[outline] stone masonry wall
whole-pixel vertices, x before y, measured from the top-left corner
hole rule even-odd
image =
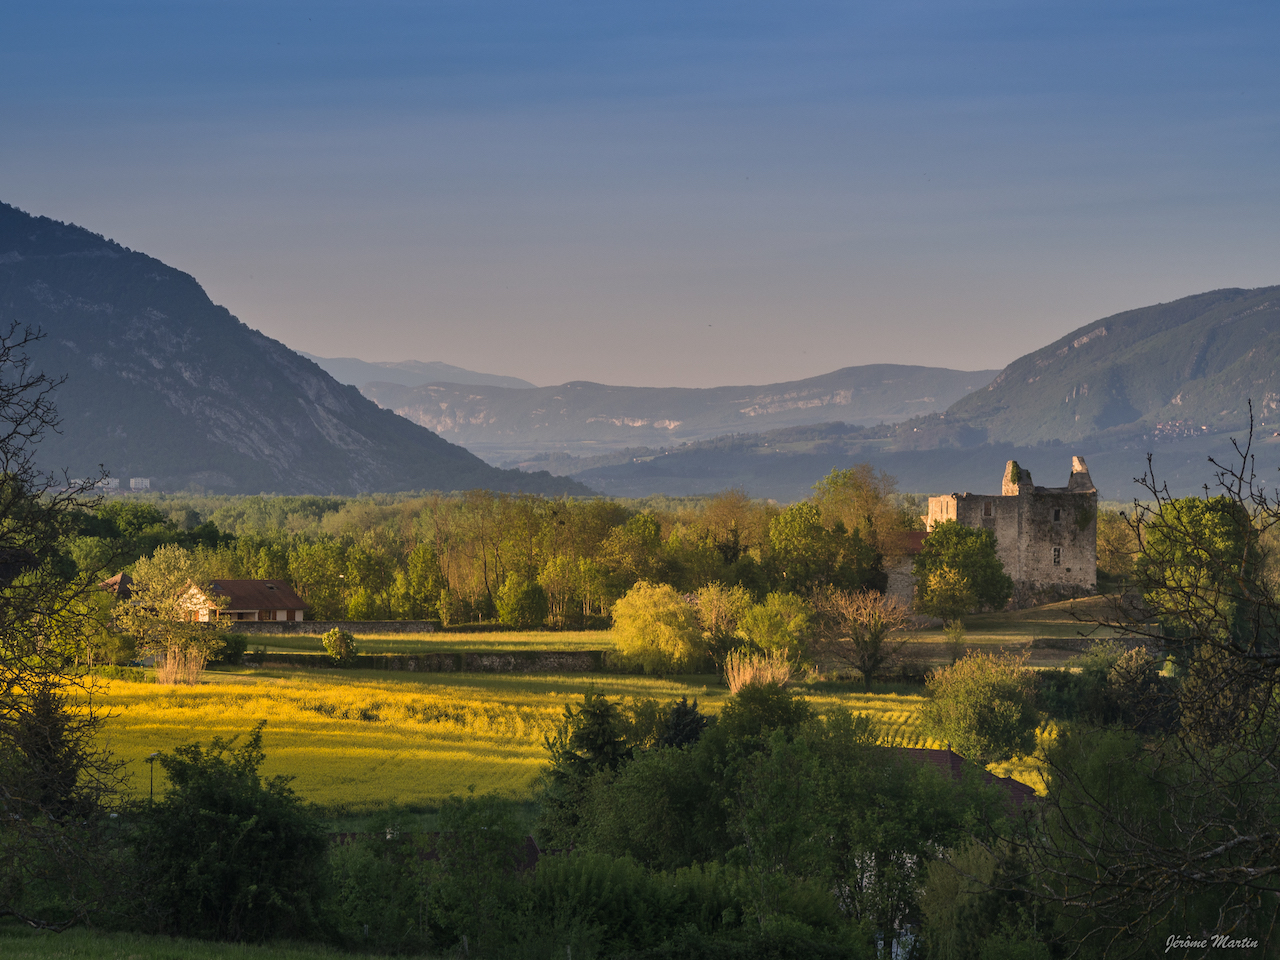
[[[234,632],[257,635],[320,635],[336,628],[355,634],[429,633],[440,630],[440,621],[391,620],[387,621],[223,621]]]
[[[951,519],[975,529],[990,529],[996,538],[998,556],[1015,584],[1015,605],[1090,594],[1096,591],[1096,540],[1097,494],[1082,458],[1075,457],[1068,486],[1060,488],[1035,487],[1028,471],[1022,470],[1014,460],[1007,464],[1001,495],[958,493],[929,499],[928,528]]]

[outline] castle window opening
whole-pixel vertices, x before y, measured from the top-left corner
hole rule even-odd
[[[1060,522],[1061,518],[1061,509],[1056,507],[1053,511],[1053,522]]]
[[[1061,564],[1061,547],[1055,547],[1052,548],[1053,565],[1058,566]]]
[[[992,502],[988,501],[983,504],[983,517],[991,517],[993,512],[993,507]]]

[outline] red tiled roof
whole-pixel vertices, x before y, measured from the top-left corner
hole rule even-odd
[[[217,598],[226,598],[227,603],[224,609],[231,610],[306,609],[306,605],[285,580],[215,580],[211,586],[211,593]]]
[[[902,748],[908,759],[917,764],[932,766],[954,781],[962,781],[966,769],[973,769],[979,771],[985,785],[995,784],[1005,792],[1008,803],[1014,812],[1020,812],[1024,806],[1037,800],[1038,796],[1033,788],[1013,779],[995,776],[978,765],[967,760],[949,749],[941,750],[914,748]]]

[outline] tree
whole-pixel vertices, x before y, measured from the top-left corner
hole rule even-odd
[[[772,521],[769,528],[770,564],[778,589],[784,592],[805,593],[829,585],[844,589],[855,589],[862,586],[883,586],[884,575],[875,549],[861,537],[857,530],[850,532],[838,520],[829,528],[825,526],[818,506],[810,502],[792,504]]]
[[[517,573],[511,573],[504,583],[497,600],[499,621],[506,625],[526,629],[543,626],[549,614],[549,606],[547,594],[537,580],[529,579]]]
[[[138,851],[151,912],[161,932],[214,939],[253,940],[311,933],[318,925],[317,907],[327,841],[322,825],[305,810],[285,777],[261,778],[263,720],[241,744],[216,737],[206,749],[192,742],[158,757],[171,785],[161,800],[140,809]]]
[[[775,653],[786,660],[796,663],[807,660],[812,631],[810,605],[802,598],[793,594],[770,593],[762,604],[754,605],[745,611],[739,621],[738,636],[766,653]]]
[[[78,669],[86,636],[99,633],[94,598],[101,569],[79,568],[64,549],[79,527],[82,506],[95,506],[92,496],[97,478],[79,479],[42,472],[36,464],[36,447],[43,436],[59,424],[52,396],[61,381],[34,372],[26,350],[43,335],[15,323],[0,332],[0,917],[13,916],[33,926],[60,928],[85,919],[111,892],[116,864],[103,838],[110,825],[107,813],[118,783],[119,765],[95,743],[102,722],[92,676]]]
[[[1096,549],[1099,574],[1116,583],[1123,583],[1130,577],[1138,547],[1138,540],[1135,531],[1123,514],[1113,511],[1099,511],[1097,519]]]
[[[1006,574],[997,554],[994,534],[990,530],[969,528],[953,520],[936,525],[925,539],[913,566],[918,591],[916,605],[920,612],[952,619],[979,606],[999,611],[1007,605],[1013,593],[1013,580]],[[966,581],[973,600],[973,606],[957,611],[955,604],[968,596],[960,585],[960,578]],[[931,591],[936,588],[940,591],[936,597]],[[941,574],[945,568],[953,572]]]
[[[613,609],[614,631],[619,652],[623,658],[642,665],[646,672],[662,674],[691,669],[703,659],[707,650],[695,607],[671,586],[641,581],[616,602]]]
[[[922,709],[923,730],[931,738],[948,742],[953,750],[967,758],[985,764],[1030,754],[1035,748],[1038,717],[1035,707],[1034,677],[1025,666],[1025,659],[1006,654],[998,655],[979,653],[968,656],[949,667],[935,671],[928,680],[929,699]]]
[[[199,590],[216,604],[220,601],[212,587],[212,579],[203,556],[171,544],[160,546],[150,558],[142,557],[134,566],[131,601],[118,607],[118,620],[125,631],[132,635],[140,651],[155,657],[158,682],[193,684],[205,664],[225,643],[226,631],[222,624],[193,622],[189,591]]]
[[[890,562],[896,562],[903,552],[906,532],[920,528],[919,509],[906,508],[897,493],[897,478],[866,464],[858,464],[845,470],[836,469],[814,486],[814,500],[828,526],[840,522],[846,530],[857,532],[861,538]],[[909,497],[906,503],[915,508]]]
[[[729,586],[716,582],[699,590],[696,595],[697,615],[708,651],[718,667],[722,667],[726,657],[737,644],[740,624],[753,605],[750,592],[742,586]]]
[[[816,595],[814,603],[818,613],[819,650],[824,659],[840,663],[858,670],[867,685],[889,664],[899,656],[910,638],[901,635],[911,624],[910,612],[895,598],[869,590],[851,591],[830,590]]]

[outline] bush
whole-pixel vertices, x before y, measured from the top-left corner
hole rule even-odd
[[[703,635],[697,609],[670,585],[641,581],[614,604],[614,631],[622,659],[642,665],[647,673],[663,674],[690,671],[703,664],[707,653],[707,642]]]
[[[979,606],[1001,611],[1013,595],[1013,584],[997,555],[995,537],[991,530],[970,528],[953,521],[935,525],[914,562],[913,573],[918,585],[917,609],[923,613],[955,619]]]
[[[551,612],[546,592],[538,582],[513,573],[506,580],[499,594],[497,602],[499,621],[505,625],[524,629],[542,626]]]
[[[327,840],[321,824],[305,810],[283,776],[261,781],[258,770],[265,757],[261,747],[263,723],[259,723],[241,746],[216,737],[206,751],[197,744],[183,745],[158,759],[172,783],[162,800],[139,808],[138,855],[149,914],[160,932],[224,940],[254,940],[310,934],[317,928],[316,903],[322,891]]]
[[[425,921],[427,888],[417,845],[378,837],[335,846],[330,850],[330,898],[324,911],[326,924],[334,938],[346,947],[398,953],[424,951],[430,944]]]
[[[1026,755],[1034,750],[1038,717],[1034,705],[1034,677],[1025,667],[1025,660],[1011,655],[972,654],[949,667],[934,672],[928,680],[930,699],[923,708],[923,727],[927,736],[948,742],[961,755],[984,764],[1008,760],[1017,755]]]
[[[212,658],[213,662],[231,665],[241,665],[247,648],[247,639],[243,634],[235,633],[226,633],[223,638],[222,646],[216,652]]]
[[[340,666],[348,666],[353,663],[358,652],[353,636],[348,632],[335,627],[321,636],[321,641],[334,664]]]

